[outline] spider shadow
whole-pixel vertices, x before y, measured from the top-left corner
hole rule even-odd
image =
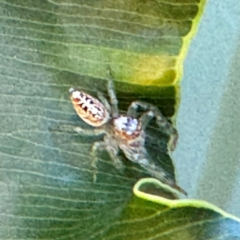
[[[174,166],[173,161],[168,151],[168,147],[169,136],[168,136],[162,132],[154,121],[151,121],[150,126],[147,128],[146,133],[145,147],[146,147],[149,157],[153,160],[156,165],[160,166],[163,170],[168,176],[171,179],[175,182],[175,170]]]

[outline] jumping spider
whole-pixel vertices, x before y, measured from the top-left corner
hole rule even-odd
[[[79,127],[75,127],[75,132],[85,135],[100,135],[104,134],[104,141],[95,142],[92,148],[92,166],[96,168],[97,158],[96,150],[101,149],[106,149],[117,169],[122,167],[122,162],[118,156],[119,149],[121,149],[128,160],[138,164],[146,170],[152,176],[160,180],[185,194],[184,190],[177,186],[173,180],[169,178],[162,168],[149,158],[145,145],[145,141],[146,135],[145,130],[151,119],[155,117],[157,125],[162,129],[162,131],[170,137],[168,145],[169,151],[173,151],[175,148],[178,136],[176,129],[173,127],[161,113],[157,107],[149,103],[139,101],[135,101],[131,103],[126,114],[119,114],[118,107],[118,103],[114,89],[113,82],[109,80],[108,83],[108,93],[110,100],[110,105],[106,99],[100,92],[98,95],[99,100],[84,92],[76,90],[72,88],[69,89],[71,101],[79,117],[88,124],[96,128],[91,130],[83,129]],[[138,119],[137,117],[137,109],[140,108],[145,111]]]

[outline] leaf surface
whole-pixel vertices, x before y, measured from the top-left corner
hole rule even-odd
[[[1,192],[0,205],[0,239],[100,239],[165,239],[173,239],[172,236],[184,236],[184,239],[198,239],[217,225],[222,227],[222,239],[239,238],[238,232],[239,226],[237,221],[230,218],[223,219],[222,215],[214,210],[205,211],[195,206],[172,209],[132,195],[132,188],[137,180],[148,175],[144,170],[123,158],[125,168],[122,172],[115,168],[106,152],[99,152],[97,182],[93,184],[93,170],[90,164],[91,160],[89,153],[93,143],[102,138],[86,137],[70,132],[53,131],[54,127],[63,124],[67,124],[89,128],[77,116],[72,108],[67,91],[71,86],[80,88],[96,97],[97,90],[106,94],[106,80],[110,78],[108,70],[110,67],[120,105],[120,109],[124,112],[132,101],[138,99],[145,100],[158,106],[166,117],[174,116],[176,99],[179,97],[177,84],[180,80],[183,61],[190,40],[195,30],[205,2],[196,0],[142,1],[48,1],[12,0],[0,2],[1,9],[0,16],[1,39],[0,50],[1,119],[0,124],[0,186]],[[152,154],[160,157],[165,170],[175,178],[173,162],[166,152],[166,140],[159,137],[157,129],[152,126],[148,131],[148,136],[152,137],[154,143],[148,145]],[[186,226],[196,217],[201,224],[196,231]]]

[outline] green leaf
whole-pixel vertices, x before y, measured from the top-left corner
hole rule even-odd
[[[1,29],[0,62],[1,78],[0,82],[1,100],[0,110],[2,117],[0,123],[0,184],[1,196],[0,201],[1,239],[142,239],[171,239],[168,231],[174,231],[175,237],[183,233],[186,240],[204,236],[205,232],[215,231],[221,225],[221,235],[223,239],[239,238],[239,225],[238,220],[223,214],[218,210],[210,208],[207,210],[189,202],[184,207],[176,201],[179,207],[151,202],[146,198],[140,199],[132,194],[132,187],[142,177],[149,176],[144,170],[128,161],[122,156],[125,168],[122,172],[115,168],[106,152],[99,152],[97,182],[93,184],[93,170],[90,164],[91,159],[89,154],[92,144],[101,138],[84,137],[74,133],[49,130],[64,124],[87,127],[76,115],[71,105],[68,94],[69,87],[76,86],[95,96],[97,91],[106,93],[106,80],[110,78],[108,69],[110,68],[114,79],[121,110],[125,111],[132,101],[138,99],[146,100],[158,106],[165,116],[174,116],[176,99],[179,95],[177,84],[181,79],[183,61],[190,41],[196,29],[205,1],[190,0],[152,1],[57,1],[14,0],[1,2]],[[150,154],[161,159],[164,168],[175,180],[173,163],[166,151],[166,140],[153,126],[148,129],[148,134],[153,140],[148,143]],[[186,224],[195,219],[201,223],[198,231],[186,229]],[[166,197],[177,198],[170,188],[171,194],[166,193]],[[184,212],[189,218],[182,218]]]
[[[149,214],[144,215],[145,219],[141,216],[139,216],[137,211],[132,211],[131,219],[126,217],[123,221],[129,221],[132,225],[133,228],[138,218],[140,223],[137,229],[131,231],[129,226],[129,231],[125,231],[126,237],[124,235],[124,239],[132,239],[130,236],[135,233],[133,240],[134,239],[182,239],[240,239],[240,219],[237,218],[227,213],[215,206],[204,201],[196,200],[170,200],[156,195],[156,192],[163,188],[163,184],[155,179],[141,179],[134,187],[134,194],[141,199],[134,199],[128,208],[134,209],[142,207]],[[112,227],[112,235],[119,235],[119,229]],[[142,228],[142,232],[138,230]]]
[[[167,187],[155,179],[145,178],[136,183],[133,190],[136,196],[131,199],[126,207],[117,221],[107,226],[97,233],[94,237],[97,235],[98,239],[163,239],[167,240],[174,239],[222,239],[235,240],[240,239],[240,219],[237,218],[227,213],[215,206],[204,201],[194,200],[170,200],[156,195],[156,193]]]

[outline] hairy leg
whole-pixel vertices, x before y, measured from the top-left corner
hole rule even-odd
[[[97,165],[96,165],[98,160],[97,153],[98,150],[105,150],[106,148],[106,143],[103,141],[97,141],[99,142],[95,142],[92,147],[91,154],[92,159],[91,164],[92,167],[94,168],[93,173],[93,182],[95,183],[97,180]]]
[[[63,125],[62,124],[61,129],[65,129],[63,130],[70,132],[75,132],[80,134],[84,136],[98,136],[106,133],[106,131],[104,129],[100,128],[87,129],[79,127],[68,125]]]
[[[97,153],[98,150],[102,150],[101,151],[106,149],[106,143],[103,141],[97,141],[99,142],[95,142],[92,147],[91,153],[92,159],[91,166],[95,168],[97,168],[96,164],[98,160]]]
[[[116,95],[114,89],[113,81],[111,80],[109,80],[108,83],[108,92],[110,99],[110,103],[112,107],[111,106],[112,110],[112,117],[114,118],[119,116],[118,105],[118,101],[116,97]]]
[[[128,116],[133,118],[137,118],[137,113],[138,105],[136,101],[132,102],[128,108],[127,114]]]
[[[159,166],[157,167],[153,164],[140,164],[152,177],[156,178],[162,182],[168,185],[177,191],[187,196],[187,194],[182,188],[178,186],[174,180],[160,167]]]
[[[96,167],[96,164],[98,160],[97,155],[97,151],[100,150],[106,150],[111,158],[116,168],[122,168],[122,162],[118,156],[118,153],[119,149],[117,144],[113,139],[108,137],[108,135],[105,135],[104,140],[105,141],[101,141],[95,142],[92,148],[91,154],[93,159],[91,166]]]
[[[96,179],[97,165],[96,165],[98,160],[97,153],[98,150],[106,150],[108,153],[110,157],[114,164],[114,165],[117,169],[121,169],[123,166],[122,162],[121,161],[117,155],[118,153],[118,147],[115,145],[113,145],[109,144],[109,141],[98,141],[100,142],[95,142],[92,148],[91,154],[92,158],[91,166],[95,169],[93,177],[95,183],[96,181]]]
[[[117,154],[119,152],[114,149],[114,148],[107,146],[106,150],[108,151],[109,155],[110,156],[112,161],[113,161],[114,165],[117,169],[121,169],[123,166],[123,165],[120,159]]]
[[[168,121],[162,114],[158,108],[152,104],[141,101],[136,101],[132,102],[128,109],[127,115],[131,117],[132,117],[136,118],[138,106],[144,110],[148,110],[148,111],[145,115],[144,113],[140,119],[142,123],[144,128],[146,128],[151,119],[151,118],[155,117],[156,118],[156,122],[163,132],[169,136],[170,136],[169,145],[170,150],[172,151],[175,149],[178,137],[178,134],[176,129]]]
[[[141,122],[143,130],[145,130],[147,126],[151,120],[154,116],[154,114],[151,110],[149,111],[144,113],[139,119],[140,123]]]
[[[107,100],[103,95],[101,92],[97,92],[98,97],[99,99],[103,104],[109,113],[111,112],[111,107]]]
[[[78,133],[82,135],[89,136],[98,136],[104,134],[106,134],[106,131],[102,128],[86,129],[79,127],[71,125],[60,125],[55,129],[54,130],[54,131],[67,132],[74,132]]]

